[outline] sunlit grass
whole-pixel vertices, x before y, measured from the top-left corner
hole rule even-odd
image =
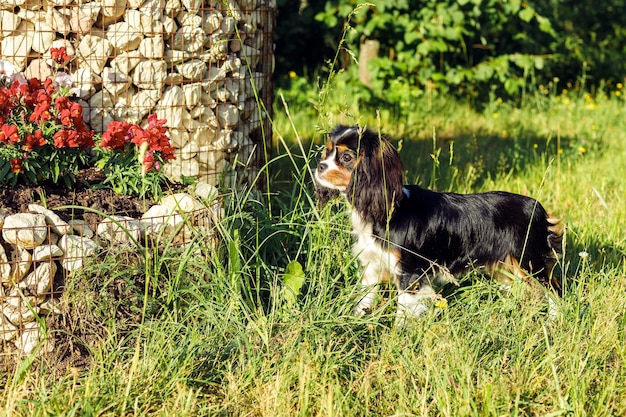
[[[598,415],[618,415],[626,413],[626,323],[624,241],[626,155],[621,151],[626,133],[621,96],[593,97],[570,92],[538,96],[520,108],[495,99],[481,110],[437,97],[413,104],[414,113],[398,115],[384,109],[350,108],[340,88],[320,121],[308,102],[289,102],[277,102],[274,129],[276,159],[269,164],[271,212],[265,196],[240,190],[224,199],[225,219],[217,231],[222,244],[214,250],[200,233],[191,251],[173,247],[132,259],[114,254],[75,278],[90,290],[83,303],[106,302],[101,285],[114,277],[140,282],[138,299],[120,301],[133,304],[142,320],[121,322],[101,303],[88,310],[105,325],[98,343],[90,345],[90,364],[84,368],[42,362],[4,375],[5,387],[0,405],[4,415],[29,416],[66,415],[251,415],[274,416],[317,415]],[[351,315],[360,271],[350,250],[350,225],[341,202],[319,211],[315,206],[307,164],[315,164],[317,145],[324,143],[322,132],[335,122],[358,123],[379,127],[396,139],[410,181],[441,190],[468,192],[502,189],[536,196],[553,213],[567,222],[567,253],[559,269],[567,281],[566,293],[558,303],[560,314],[554,322],[547,321],[544,302],[521,284],[505,295],[493,283],[472,276],[475,285],[452,291],[447,304],[434,309],[427,317],[401,328],[393,327],[394,309],[393,288],[383,295],[372,314],[360,319]],[[289,261],[301,263],[306,283],[294,306],[284,302],[282,276]]]

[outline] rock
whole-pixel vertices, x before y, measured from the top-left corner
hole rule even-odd
[[[11,11],[7,10],[0,10],[0,39],[10,35],[17,29],[22,19],[16,14]]]
[[[89,121],[91,126],[95,132],[101,134],[106,131],[108,126],[114,119],[114,118],[110,111],[103,108],[92,108],[89,114]]]
[[[33,250],[32,257],[32,261],[36,262],[40,262],[56,258],[60,258],[64,255],[63,251],[59,246],[50,244],[52,245],[43,245],[38,247]]]
[[[44,215],[40,214],[24,213],[19,213],[6,217],[2,231],[2,235],[5,241],[15,246],[19,246],[26,249],[32,249],[42,244],[46,237],[48,232]]]
[[[160,204],[182,213],[191,213],[199,209],[203,209],[204,205],[196,199],[190,195],[186,193],[178,193],[174,194],[165,196],[161,199]]]
[[[44,340],[44,335],[41,330],[39,323],[35,321],[25,324],[21,334],[15,341],[16,347],[20,350],[23,355],[30,355],[36,352],[37,349],[40,348],[38,354],[49,353],[55,349],[52,340]]]
[[[32,255],[29,250],[23,249],[18,247],[19,259],[14,261],[12,265],[12,271],[10,277],[10,282],[17,283],[23,279],[26,275],[32,264]]]
[[[113,244],[126,244],[139,242],[141,237],[141,227],[138,221],[131,217],[114,215],[98,224],[96,234],[102,238],[106,239]]]
[[[45,220],[46,224],[50,225],[52,231],[58,234],[58,235],[71,234],[73,233],[72,227],[68,223],[63,220],[55,213],[51,210],[47,209],[41,205],[35,204],[28,204],[28,210],[32,212],[44,215]]]
[[[42,301],[49,292],[50,292],[53,280],[57,270],[56,262],[52,261],[39,263],[36,267],[35,270],[26,276],[18,285],[19,288],[28,291]]]
[[[41,315],[48,314],[54,314],[59,315],[64,313],[67,309],[67,305],[55,298],[50,298],[45,301],[39,306],[39,311]]]
[[[132,123],[140,123],[142,119],[152,111],[160,96],[160,91],[158,90],[145,89],[139,91],[132,97],[127,114],[128,121]]]
[[[3,313],[5,309],[5,305],[0,307],[1,312],[0,313],[0,338],[6,342],[12,340],[18,334],[18,330],[16,326],[11,323]]]
[[[110,41],[112,46],[121,51],[128,51],[136,49],[139,45],[142,39],[142,35],[133,28],[126,22],[122,21],[108,26],[106,33],[106,38]]]
[[[92,238],[95,234],[87,222],[81,219],[71,219],[70,224],[77,235],[82,236],[88,238]]]
[[[142,57],[139,51],[130,51],[126,52],[122,52],[110,61],[111,68],[122,73],[123,74],[130,75],[131,71],[142,61]]]
[[[9,263],[4,247],[0,243],[0,282],[4,284],[10,282],[11,274],[11,266]]]
[[[193,59],[189,61],[176,66],[177,71],[185,78],[192,80],[200,81],[204,78],[204,74],[207,69],[206,63],[198,59]]]
[[[55,33],[56,31],[46,24],[39,22],[35,23],[34,31],[32,39],[32,50],[39,53],[45,53],[50,47],[55,39],[56,35]]]
[[[3,227],[5,218],[7,217],[8,213],[9,213],[7,209],[1,208],[0,209],[0,229]]]
[[[25,68],[26,58],[31,49],[32,41],[32,37],[25,35],[28,33],[32,33],[34,30],[34,25],[30,24],[26,25],[22,22],[19,27],[14,33],[14,35],[4,37],[0,43],[0,48],[3,57],[12,63],[21,71]]]
[[[190,12],[196,14],[203,5],[203,0],[182,0],[183,7]]]
[[[199,147],[197,143],[193,142],[190,143],[186,145],[181,149],[179,154],[181,159],[185,160],[187,159],[191,159],[196,156],[199,150]]]
[[[73,235],[64,235],[59,242],[59,247],[63,250],[64,254],[61,264],[65,269],[71,272],[81,268],[84,266],[85,260],[94,255],[99,248],[99,245],[93,240],[85,237]]]
[[[73,93],[80,98],[87,99],[93,95],[96,92],[95,85],[103,82],[100,76],[90,69],[86,68],[80,68],[72,74],[75,86],[72,90]]]
[[[214,11],[209,11],[205,13],[202,22],[202,28],[206,34],[210,34],[214,33],[221,27],[221,23],[223,18],[220,12]]]
[[[219,125],[223,128],[229,128],[234,126],[238,124],[239,120],[239,109],[235,106],[231,104],[219,104],[216,109],[216,114]]]
[[[84,4],[79,7],[72,7],[69,21],[70,23],[71,30],[79,34],[83,34],[90,31],[101,8],[101,4],[95,3],[88,3]]]
[[[102,74],[103,86],[114,98],[121,95],[129,88],[130,82],[128,75],[121,72],[115,70],[110,67],[105,67]]]
[[[24,76],[28,79],[34,78],[45,79],[52,76],[52,70],[45,59],[37,58],[32,60],[31,60],[28,66],[24,72]]]
[[[17,306],[10,304],[4,304],[2,307],[2,313],[5,315],[9,322],[17,326],[22,326],[23,323],[31,322],[35,320],[35,315],[39,310],[37,306],[33,305],[28,306],[24,304]],[[19,293],[15,295],[19,298]]]
[[[164,43],[163,36],[159,35],[159,36],[150,37],[146,37],[142,39],[139,45],[138,50],[141,55],[146,58],[151,59],[162,59],[164,55],[165,44]]]
[[[146,60],[138,63],[134,70],[132,79],[134,84],[138,87],[144,89],[152,89],[161,90],[167,77],[167,64],[165,61],[157,60]]]
[[[185,126],[183,122],[191,117],[185,109],[185,97],[182,88],[178,86],[172,86],[165,91],[155,110],[159,119],[166,119],[166,127],[178,127]]]
[[[101,73],[109,57],[113,51],[113,47],[108,39],[95,34],[85,34],[80,41],[78,46],[77,57],[83,68],[87,68],[96,73],[97,74]]]
[[[174,36],[172,44],[172,49],[188,52],[197,52],[201,50],[205,43],[206,34],[201,27],[196,27],[184,26],[178,30]]]
[[[102,14],[106,17],[110,17],[115,18],[119,17],[123,15],[126,9],[127,1],[125,0],[102,0]]]
[[[182,215],[177,213],[174,209],[168,206],[156,204],[152,206],[141,218],[140,223],[143,230],[147,233],[154,236],[159,234],[165,231],[170,232],[176,229],[179,225],[183,223],[184,219]]]
[[[132,9],[128,9],[125,13],[125,20],[134,31],[141,34],[146,35],[161,34],[163,31],[163,23],[156,19],[151,14],[145,13],[140,10]]]
[[[214,186],[208,183],[201,181],[199,181],[196,185],[194,189],[194,194],[206,204],[210,204],[217,199],[219,194],[218,189]]]

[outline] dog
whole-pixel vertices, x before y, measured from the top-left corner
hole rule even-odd
[[[324,151],[314,174],[317,200],[322,206],[337,193],[346,198],[349,208],[354,239],[353,251],[363,270],[361,284],[365,291],[355,310],[356,315],[363,315],[372,309],[380,281],[390,281],[396,285],[398,293],[397,321],[403,321],[405,317],[420,317],[428,311],[429,305],[440,298],[438,291],[447,283],[458,284],[457,279],[472,270],[481,269],[509,287],[515,278],[543,284],[553,294],[562,295],[561,281],[551,273],[561,254],[564,227],[559,219],[549,215],[537,200],[521,195],[499,191],[471,194],[442,193],[403,183],[404,168],[398,153],[386,136],[362,127],[340,125],[330,132]]]

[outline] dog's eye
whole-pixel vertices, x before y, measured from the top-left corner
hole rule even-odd
[[[344,152],[341,156],[340,158],[342,163],[349,163],[354,159],[352,154],[348,153],[349,152]]]

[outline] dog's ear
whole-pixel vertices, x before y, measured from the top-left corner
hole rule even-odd
[[[315,193],[317,204],[320,209],[324,207],[329,201],[339,196],[339,191],[327,188],[320,185],[315,180]]]
[[[372,221],[377,222],[386,222],[396,203],[403,198],[402,185],[404,168],[398,153],[389,141],[387,137],[370,130],[366,130],[361,133],[360,146],[360,159],[347,194],[356,209]]]

